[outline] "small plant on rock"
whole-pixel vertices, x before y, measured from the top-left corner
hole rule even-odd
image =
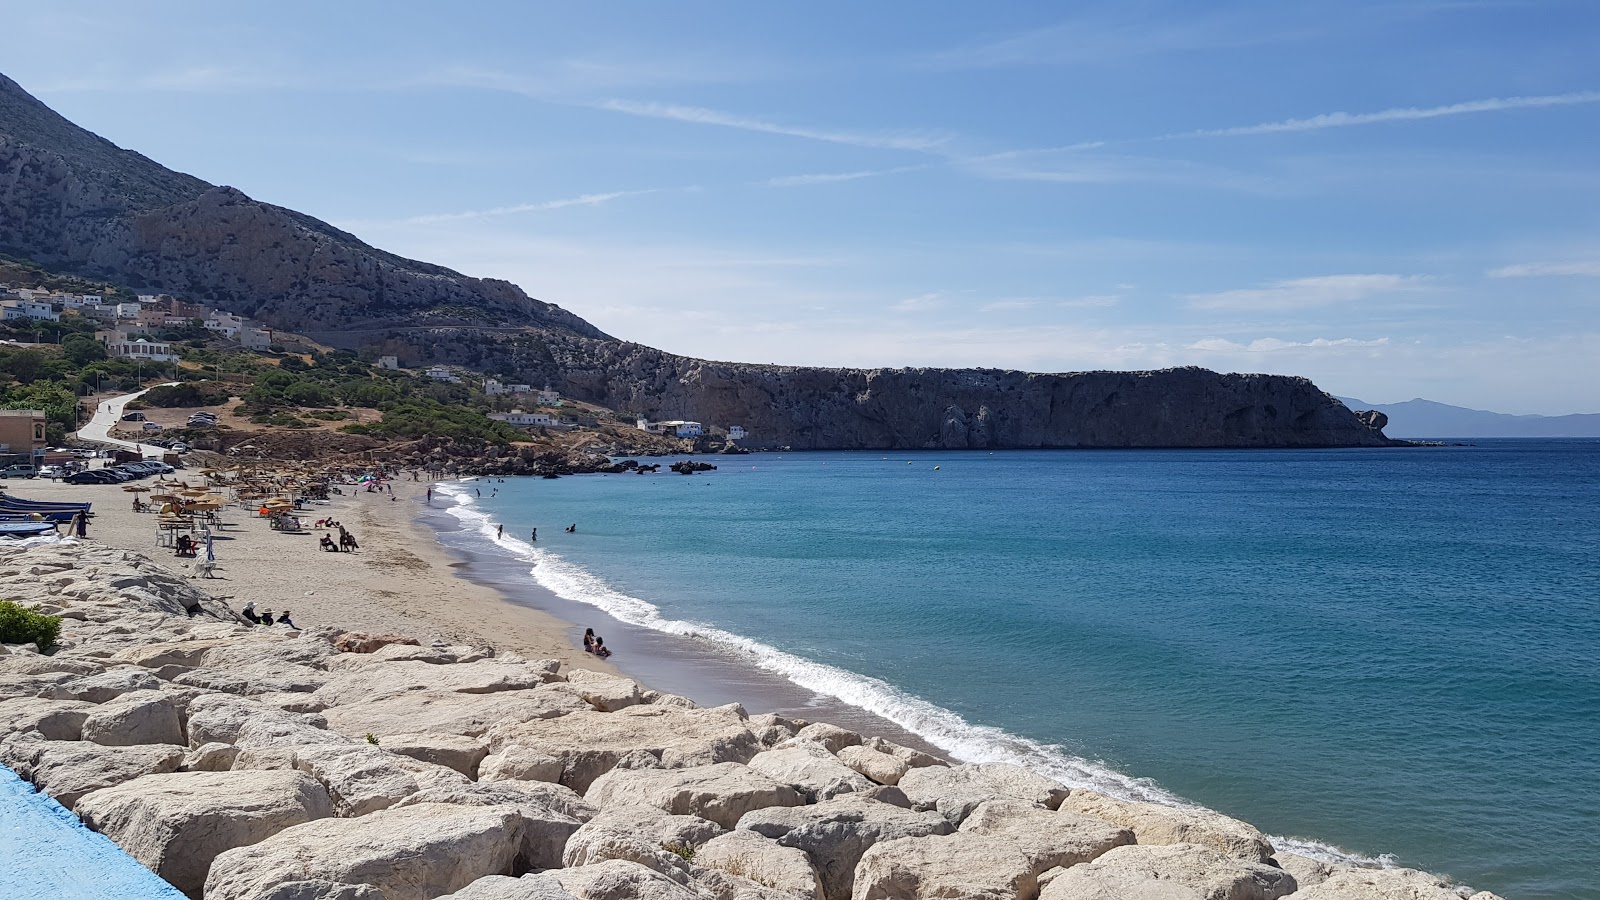
[[[19,644],[36,643],[41,652],[50,652],[60,635],[61,618],[40,613],[34,610],[23,607],[11,600],[0,601],[0,643]]]
[[[365,736],[366,741],[370,744],[375,746],[379,744],[378,738],[372,733],[368,732]]]
[[[668,852],[672,853],[687,862],[692,861],[696,855],[696,851],[693,846],[680,842],[673,841],[662,844],[662,848]]]

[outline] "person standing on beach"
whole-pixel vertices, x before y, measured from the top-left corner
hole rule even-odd
[[[431,487],[427,488],[426,495],[427,503],[431,506],[431,498],[433,492]]]

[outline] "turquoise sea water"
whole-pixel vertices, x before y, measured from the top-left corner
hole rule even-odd
[[[763,454],[720,458],[713,474],[519,479],[450,487],[463,501],[456,514],[488,536],[504,522],[504,547],[530,561],[529,580],[633,623],[679,634],[890,718],[962,759],[1011,759],[1113,793],[1205,805],[1252,822],[1288,846],[1419,866],[1510,897],[1600,897],[1600,493],[1600,441],[1496,441],[1474,447],[1391,450]]]

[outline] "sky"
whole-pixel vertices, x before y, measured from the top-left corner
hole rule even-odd
[[[1343,2],[1146,0],[1066,3],[416,3],[0,2],[6,32],[0,70],[74,122],[173,168],[327,220],[382,248],[479,276],[505,278],[625,339],[707,359],[845,366],[972,366],[1064,371],[1177,367],[1306,375],[1331,392],[1383,404],[1417,397],[1514,413],[1600,412],[1600,9],[1593,0],[1349,0]]]

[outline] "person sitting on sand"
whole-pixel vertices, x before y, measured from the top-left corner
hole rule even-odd
[[[274,624],[273,614],[271,610],[264,610],[261,616],[261,623],[265,625],[270,626]]]
[[[327,552],[338,552],[339,548],[330,535],[325,533],[321,537],[319,543],[320,549]]]
[[[284,610],[278,615],[277,620],[279,624],[282,624],[290,628],[299,628],[290,620],[290,611]]]
[[[594,653],[595,635],[592,628],[586,628],[583,639],[584,652]]]
[[[176,556],[187,557],[195,555],[195,544],[192,538],[188,535],[181,535],[177,538],[176,545]]]
[[[260,624],[261,620],[255,611],[255,605],[253,601],[249,601],[243,608],[241,613],[245,619],[253,624]]]
[[[603,637],[597,635],[594,640],[593,653],[600,658],[607,658],[611,655],[611,651],[604,645]]]

